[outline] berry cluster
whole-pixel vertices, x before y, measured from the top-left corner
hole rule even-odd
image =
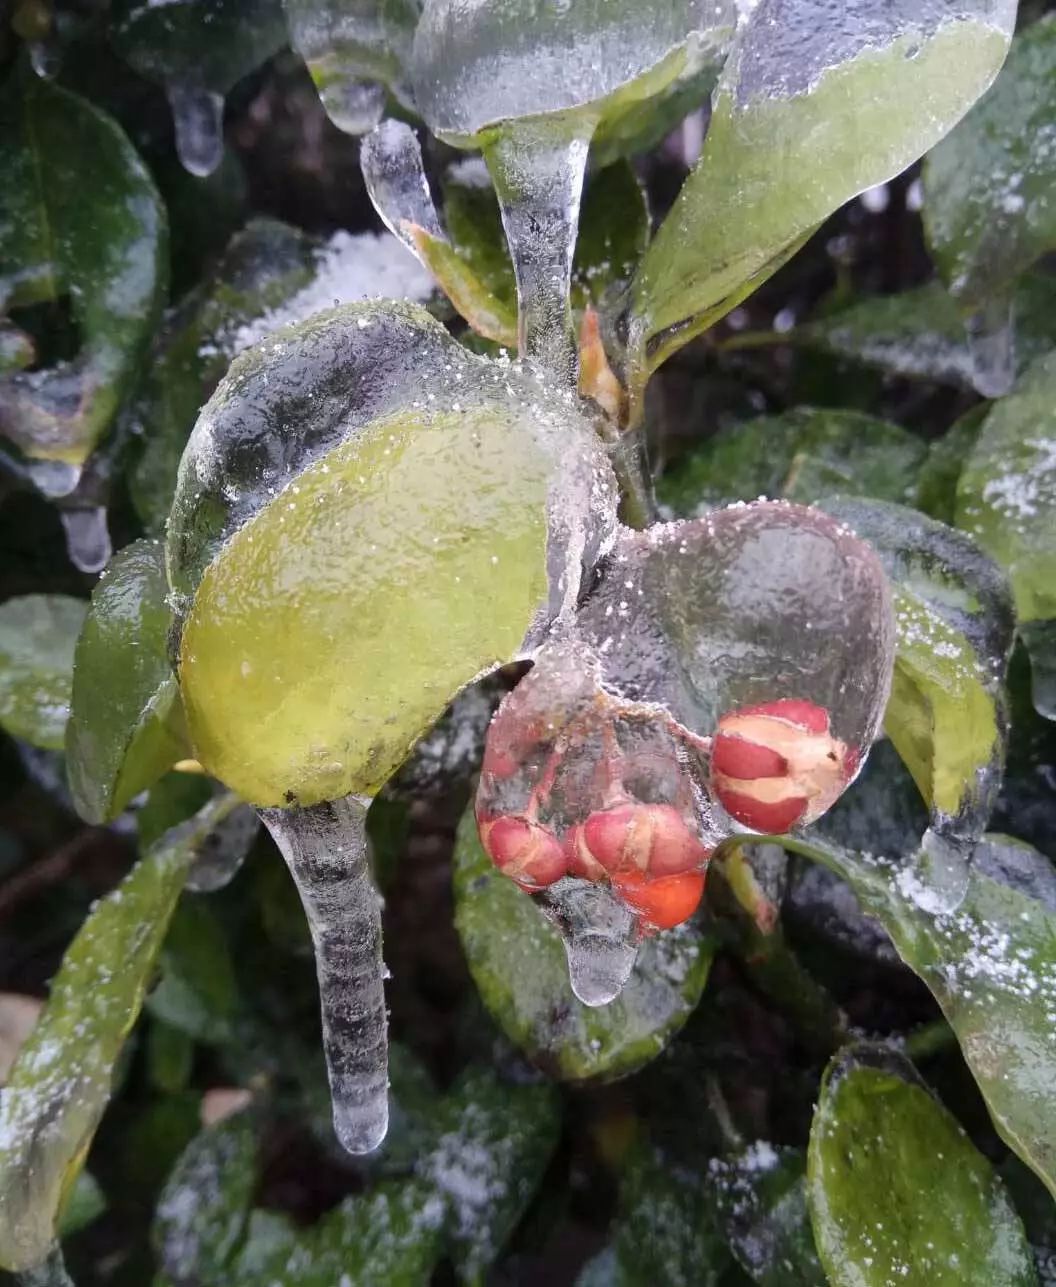
[[[637,914],[643,934],[674,927],[689,918],[702,900],[707,864],[716,844],[738,826],[763,834],[778,834],[815,819],[830,806],[855,774],[858,753],[833,736],[827,710],[806,700],[787,699],[735,709],[720,718],[713,738],[697,738],[658,707],[627,702],[608,695],[578,657],[560,651],[542,661],[501,706],[489,731],[476,806],[481,841],[496,867],[530,893],[540,892],[565,877],[605,883]]]

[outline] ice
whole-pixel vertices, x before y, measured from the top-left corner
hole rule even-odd
[[[567,878],[551,889],[542,900],[543,909],[561,932],[565,947],[572,990],[581,1002],[590,1007],[606,1006],[618,997],[632,972],[637,956],[640,938],[637,932],[637,916],[606,886]]]
[[[109,534],[106,509],[102,505],[89,507],[60,508],[59,513],[65,533],[68,554],[71,562],[79,571],[92,574],[100,572],[108,563],[113,552]]]
[[[172,113],[176,137],[176,148],[181,163],[188,172],[197,177],[206,177],[218,167],[222,159],[224,146],[223,130],[224,99],[222,94],[192,84],[181,82],[171,82],[166,85],[166,92]]]
[[[339,91],[335,88],[325,95],[324,102],[328,115],[341,130],[352,135],[363,135],[373,129],[383,117],[386,99],[384,87],[378,83],[361,80],[351,80]]]
[[[29,460],[26,465],[26,471],[30,479],[43,495],[52,499],[68,495],[76,489],[81,479],[83,470],[81,466],[55,460]]]
[[[381,218],[392,233],[416,255],[418,251],[406,225],[417,225],[434,237],[447,240],[438,217],[424,170],[420,146],[412,129],[401,121],[385,120],[370,133],[361,143],[360,162],[369,196]]]
[[[42,1264],[21,1272],[16,1278],[21,1287],[75,1287],[66,1269],[60,1246],[56,1242],[48,1257]]]
[[[972,382],[977,392],[985,398],[998,398],[1007,395],[1015,382],[1017,364],[1012,304],[1006,300],[996,299],[971,316],[965,323],[966,336],[972,365]]]
[[[518,294],[518,344],[521,355],[537,361],[564,387],[575,388],[578,377],[577,349],[570,302],[571,276],[590,133],[577,128],[565,133],[549,122],[538,126],[525,123],[507,132],[499,132],[485,149],[485,158],[494,182],[516,277]]]
[[[383,1142],[388,1125],[387,1022],[383,983],[380,902],[371,880],[367,858],[366,817],[368,801],[348,797],[340,801],[303,808],[261,810],[261,816],[286,860],[302,901],[314,943],[322,1013],[323,1039],[331,1090],[335,1133],[346,1150],[354,1154],[370,1153]]]
[[[248,805],[240,805],[217,825],[200,845],[186,882],[186,888],[193,892],[208,893],[217,891],[230,883],[240,869],[256,837],[259,827],[259,820],[255,811]]]
[[[45,79],[52,79],[58,75],[62,64],[62,53],[61,44],[55,36],[49,36],[45,38],[29,42],[29,60],[34,72],[39,76]]]
[[[951,914],[959,908],[967,893],[970,880],[970,862],[973,844],[950,833],[940,825],[929,828],[922,837],[920,849],[907,865],[899,868],[896,879],[900,891],[918,907],[932,916]]]

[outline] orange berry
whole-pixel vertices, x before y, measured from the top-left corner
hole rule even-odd
[[[626,904],[640,916],[647,926],[660,930],[673,928],[687,920],[699,906],[705,886],[705,875],[701,870],[649,880],[635,874],[618,873],[614,878],[614,884]]]

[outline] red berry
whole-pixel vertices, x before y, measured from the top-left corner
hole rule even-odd
[[[671,805],[655,804],[649,805],[628,803],[592,813],[582,826],[577,846],[612,875],[618,872],[647,872],[652,876],[664,876],[686,871],[705,865],[710,853],[688,827],[679,812]]]
[[[779,834],[804,821],[813,821],[835,802],[857,767],[857,752],[831,735],[829,714],[823,707],[800,699],[784,699],[729,712],[720,719],[713,743],[711,770],[712,791],[729,814],[744,825],[760,833]]]
[[[564,848],[569,874],[595,882],[607,879],[607,872],[592,854],[586,843],[583,824],[578,824],[565,833]]]
[[[477,819],[483,845],[496,867],[527,890],[536,890],[550,885],[566,874],[567,865],[562,846],[551,832],[539,824],[517,816],[505,816],[492,820]]]
[[[625,903],[641,916],[642,920],[649,926],[656,929],[670,929],[688,919],[698,907],[704,891],[705,877],[702,871],[693,871],[652,880],[646,879],[636,874],[616,874],[614,883]]]

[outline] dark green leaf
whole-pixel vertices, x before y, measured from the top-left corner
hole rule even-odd
[[[1016,6],[969,0],[952,13],[948,4],[930,0],[912,9],[878,9],[864,0],[836,5],[820,0],[762,0],[743,25],[715,93],[711,121],[702,156],[641,264],[635,280],[632,331],[641,350],[636,360],[644,375],[681,344],[714,322],[772,273],[825,218],[854,195],[897,174],[947,132],[989,84],[1004,60]]]
[[[99,1184],[88,1171],[82,1170],[77,1176],[71,1193],[62,1212],[58,1230],[59,1237],[64,1239],[73,1235],[92,1223],[106,1210],[107,1204],[106,1198]]]
[[[141,1008],[169,922],[198,846],[237,802],[230,796],[217,800],[151,850],[115,890],[97,904],[75,938],[52,985],[50,999],[20,1055],[0,1101],[0,1265],[16,1270],[40,1263],[50,1245],[63,1204],[71,1190],[110,1095],[115,1063]]]
[[[1001,688],[1011,651],[1013,622],[1007,583],[1000,570],[968,537],[912,510],[880,502],[850,499],[825,502],[825,510],[844,520],[876,548],[894,587],[897,635],[895,673],[884,726],[934,814],[962,821],[966,830],[981,834],[999,782],[1006,733]]]
[[[87,604],[82,600],[59,595],[26,595],[0,604],[0,728],[36,746],[54,750],[63,749],[69,712],[76,642],[87,613]]]
[[[201,1132],[181,1154],[160,1195],[151,1234],[161,1267],[175,1287],[229,1287],[231,1265],[242,1241],[258,1176],[256,1131],[251,1111],[242,1111]]]
[[[810,1210],[819,1251],[832,1287],[883,1287],[905,1280],[952,1287],[1029,1287],[1036,1282],[1031,1254],[1021,1224],[999,1178],[953,1118],[918,1080],[911,1065],[885,1048],[860,1047],[837,1055],[827,1069],[811,1131],[808,1180]]]
[[[925,226],[933,255],[954,298],[965,311],[974,311],[1007,293],[1015,279],[1039,257],[1056,246],[1056,207],[1051,199],[1056,176],[1056,155],[1050,138],[1056,110],[1056,24],[1051,17],[1032,24],[1014,39],[1005,65],[993,86],[962,122],[927,158],[924,166]]]
[[[695,926],[685,925],[645,942],[633,972],[618,999],[600,1009],[587,1007],[572,994],[561,936],[527,895],[493,867],[479,842],[475,820],[470,810],[460,824],[455,860],[456,923],[472,976],[489,1011],[509,1037],[535,1062],[558,1077],[572,1081],[624,1075],[653,1059],[685,1022],[697,1004],[707,978],[714,948]]]
[[[190,1037],[208,1044],[222,1044],[230,1040],[238,1005],[238,990],[225,932],[220,921],[201,897],[188,893],[181,901],[172,919],[160,955],[162,979],[145,1004],[150,1014]]]
[[[965,899],[953,912],[928,912],[915,872],[903,864],[865,854],[857,855],[820,841],[809,843],[785,839],[785,846],[826,865],[851,884],[864,910],[876,917],[888,931],[901,958],[927,983],[955,1034],[1002,1138],[1032,1167],[1056,1197],[1056,1145],[1051,1126],[1056,1117],[1056,1042],[1052,1015],[1056,1013],[1056,916],[1038,901],[976,869],[970,871]]]
[[[762,1140],[741,1153],[711,1163],[709,1178],[720,1221],[735,1257],[759,1287],[825,1287],[826,1280],[819,1261],[807,1209],[806,1190],[806,1157],[800,1149],[776,1148]]]
[[[142,540],[124,548],[114,558],[95,588],[88,617],[76,648],[71,713],[66,742],[70,787],[79,811],[90,821],[99,822],[116,817],[133,797],[152,784],[177,761],[189,755],[177,683],[166,650],[171,623],[163,545],[157,541]]]
[[[9,77],[0,94],[0,278],[0,311],[45,302],[60,310],[67,299],[80,342],[76,357],[0,378],[0,429],[27,455],[79,467],[106,430],[130,384],[160,312],[165,292],[167,237],[164,210],[147,169],[117,125],[91,104],[28,71]]]
[[[214,795],[216,787],[212,780],[200,772],[168,772],[149,789],[145,803],[136,811],[135,818],[140,850],[145,850],[155,843],[166,831],[184,821],[204,806]]]
[[[418,1164],[418,1173],[447,1204],[447,1225],[453,1260],[463,1278],[471,1282],[481,1281],[530,1203],[557,1142],[560,1126],[560,1103],[553,1088],[545,1084],[517,1086],[503,1083],[489,1070],[472,1070],[464,1075],[437,1109],[438,1140]]]
[[[988,410],[988,404],[980,403],[956,421],[943,436],[931,442],[926,460],[919,474],[917,500],[918,507],[932,518],[951,526],[955,521],[957,487],[961,473],[971,453]]]
[[[311,280],[318,246],[311,238],[276,221],[256,219],[232,240],[214,275],[187,296],[169,315],[152,348],[144,376],[122,416],[122,423],[140,445],[130,472],[129,485],[135,507],[150,534],[161,535],[171,507],[179,462],[195,419],[240,348],[256,337],[251,324],[284,303]]]
[[[809,503],[834,492],[902,502],[912,501],[927,449],[922,442],[896,425],[851,411],[799,408],[779,416],[765,417],[722,431],[685,457],[659,480],[657,497],[679,516],[696,516],[709,508],[737,500],[754,500],[761,496]]]

